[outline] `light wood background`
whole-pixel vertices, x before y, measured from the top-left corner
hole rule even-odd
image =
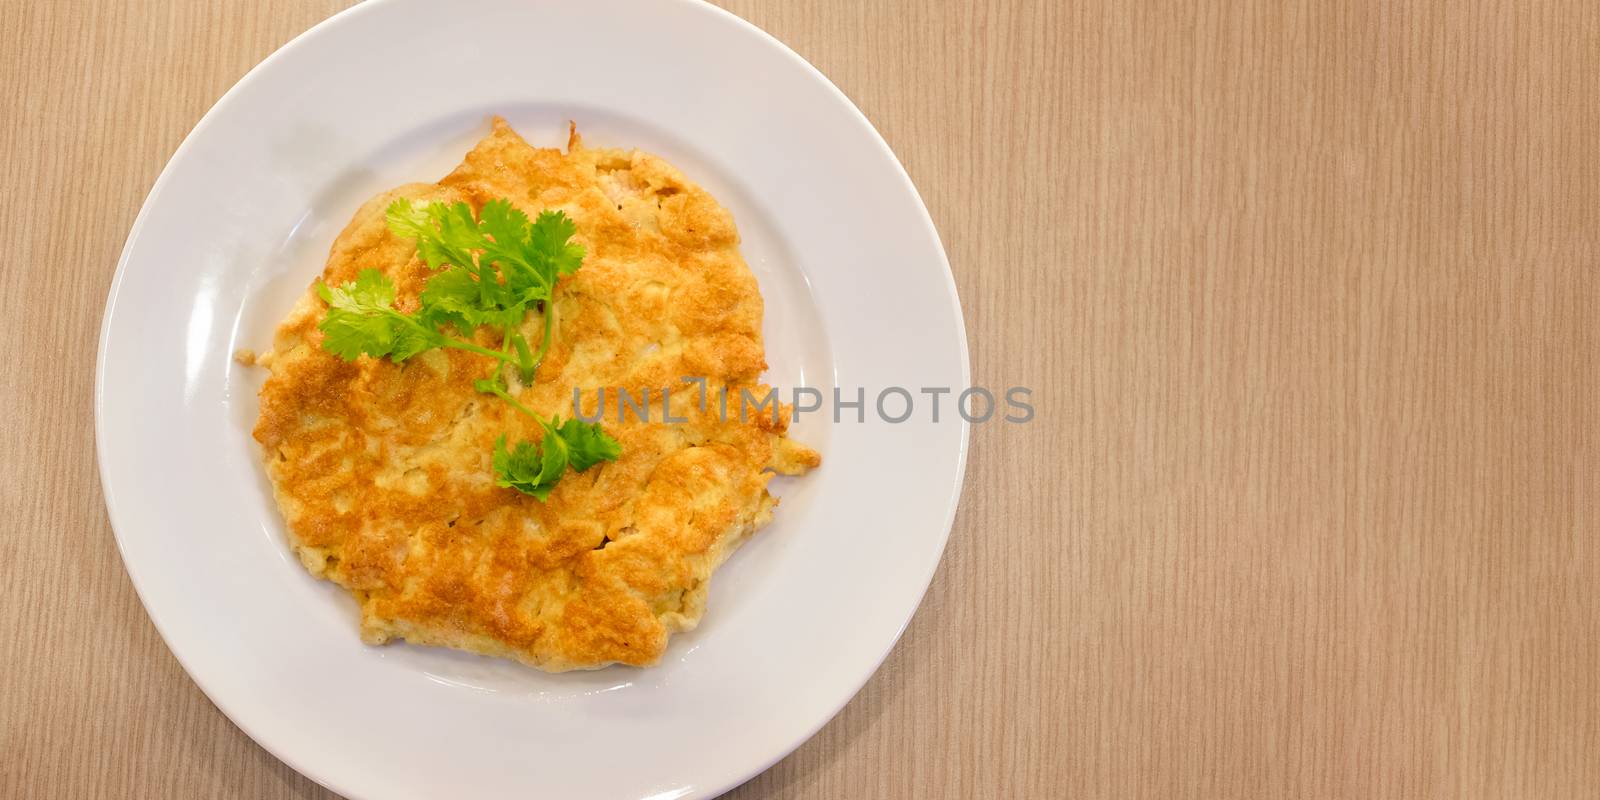
[[[978,382],[1036,388],[1037,422],[976,432],[965,500],[941,570],[902,643],[858,697],[817,737],[733,797],[1590,798],[1600,796],[1600,555],[1596,540],[1600,389],[1600,7],[1592,2],[1249,2],[733,0],[728,5],[809,57],[864,109],[902,158],[943,234],[961,291]],[[95,335],[116,257],[143,196],[184,134],[231,83],[281,43],[346,4],[340,0],[0,2],[1,316],[8,330],[0,375],[0,796],[318,798],[326,793],[267,755],[225,720],[184,676],[141,610],[119,561],[97,486],[90,407]]]

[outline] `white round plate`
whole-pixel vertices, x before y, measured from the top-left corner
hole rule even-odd
[[[942,554],[960,491],[969,429],[946,399],[935,424],[921,387],[965,387],[969,376],[964,326],[948,264],[925,208],[895,157],[859,111],[817,71],[777,41],[728,13],[697,2],[376,1],[347,10],[292,41],[249,73],[198,123],[157,180],[129,236],[108,300],[100,344],[96,404],[99,461],[107,506],[128,571],[150,616],[185,669],[224,713],[273,754],[325,786],[354,797],[682,798],[712,796],[749,778],[801,744],[845,704],[882,661],[914,611]],[[371,648],[358,641],[356,604],[334,585],[312,579],[291,556],[251,435],[262,371],[233,363],[235,348],[266,348],[274,325],[321,269],[330,243],[363,199],[389,186],[441,178],[488,129],[491,114],[502,114],[534,145],[561,146],[569,118],[593,145],[636,147],[665,156],[732,210],[766,299],[769,382],[787,392],[800,385],[867,398],[866,418],[806,415],[792,434],[823,452],[824,466],[805,478],[774,481],[783,501],[775,520],[717,574],[701,628],[675,637],[660,666],[550,675],[500,660],[403,644]],[[900,425],[878,419],[873,400],[891,385],[917,396],[917,414]],[[904,400],[890,395],[886,410],[898,415]]]

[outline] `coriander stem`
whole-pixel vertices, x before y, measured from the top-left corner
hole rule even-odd
[[[537,421],[543,426],[548,427],[548,425],[542,417],[538,414],[529,409],[514,398],[504,389],[497,385],[489,386],[489,391],[509,404],[514,408],[531,417]]]
[[[448,337],[443,337],[440,346],[463,350],[491,357],[501,361],[509,363],[512,361],[511,357],[502,352],[486,348],[465,340]]]
[[[516,362],[521,380],[524,385],[532,384],[533,376],[532,369],[533,365],[531,352],[525,338],[521,333],[517,332],[512,339],[512,343],[515,349]]]
[[[541,342],[533,360],[532,372],[536,373],[549,349],[552,337],[555,308],[554,299],[553,295],[544,301],[544,319],[543,334]]]

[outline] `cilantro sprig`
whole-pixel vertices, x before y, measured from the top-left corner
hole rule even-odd
[[[317,286],[318,294],[331,308],[319,328],[324,332],[323,347],[346,360],[353,360],[363,353],[375,357],[387,357],[398,363],[424,351],[440,347],[460,349],[508,361],[504,353],[483,347],[469,340],[447,336],[424,322],[420,315],[403,314],[394,308],[396,291],[393,283],[377,269],[360,271],[356,280],[339,287],[331,287],[320,281]]]
[[[620,445],[596,426],[572,418],[563,423],[557,415],[549,421],[539,420],[546,434],[538,444],[524,440],[508,449],[504,434],[497,439],[493,460],[498,486],[518,490],[544,501],[568,468],[581,472],[602,461],[614,460],[620,456]]]
[[[324,333],[323,348],[343,359],[354,360],[363,354],[398,362],[435,348],[461,349],[498,360],[494,374],[474,384],[479,391],[495,395],[539,423],[545,434],[539,442],[521,441],[508,449],[504,434],[497,441],[493,459],[498,484],[544,500],[567,470],[581,471],[620,456],[621,446],[595,423],[544,418],[518,401],[507,389],[502,370],[508,365],[516,367],[524,383],[532,380],[549,349],[554,333],[554,290],[560,277],[578,271],[585,255],[584,247],[571,241],[577,227],[562,211],[544,211],[533,221],[504,198],[488,202],[475,217],[467,203],[434,203],[419,207],[402,198],[389,206],[385,217],[392,233],[416,241],[419,256],[436,272],[420,291],[418,311],[408,314],[395,309],[396,289],[392,281],[375,269],[362,270],[354,281],[333,288],[319,281],[315,290],[330,308],[319,328]],[[520,330],[527,313],[535,308],[543,311],[543,333],[536,353]],[[502,345],[498,351],[478,344],[471,337],[481,325],[499,329]]]
[[[524,379],[529,381],[548,351],[553,335],[554,309],[550,302],[558,277],[578,271],[586,253],[582,245],[570,241],[577,227],[563,212],[546,210],[533,221],[503,198],[486,202],[476,220],[467,203],[433,203],[419,208],[403,197],[387,207],[386,219],[393,234],[417,240],[419,254],[430,268],[444,270],[429,281],[420,297],[423,318],[437,326],[449,322],[467,333],[483,324],[503,329],[502,353],[515,354]],[[544,309],[544,329],[537,354],[532,352],[518,327],[529,309],[539,305]]]

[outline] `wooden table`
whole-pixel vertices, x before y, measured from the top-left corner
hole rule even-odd
[[[964,503],[939,575],[900,645],[858,697],[813,740],[734,797],[1589,798],[1600,796],[1600,363],[1600,6],[1590,3],[1022,2],[735,1],[728,5],[809,57],[876,122],[917,183],[947,244],[967,316],[977,381],[1036,388],[1037,422],[977,431]],[[0,298],[9,330],[0,380],[0,516],[0,795],[7,797],[320,797],[326,794],[254,745],[208,703],[164,648],[129,586],[105,518],[94,461],[91,393],[97,323],[120,246],[147,189],[186,131],[229,85],[282,42],[345,5],[342,1],[6,3],[0,9],[4,254]]]

